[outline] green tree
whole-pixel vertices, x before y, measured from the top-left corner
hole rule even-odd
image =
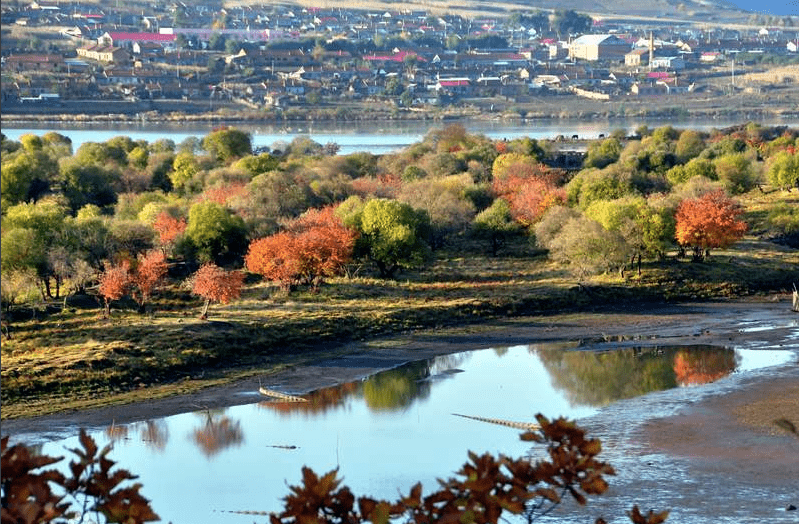
[[[792,153],[788,151],[781,151],[769,158],[767,164],[767,174],[769,182],[774,186],[785,189],[794,186],[799,188],[799,153]]]
[[[173,188],[180,193],[185,193],[189,192],[190,184],[191,180],[200,172],[200,165],[193,153],[184,151],[177,154],[172,165],[172,170],[168,175]]]
[[[609,231],[619,233],[632,251],[632,257],[638,259],[640,274],[640,264],[642,256],[662,254],[674,234],[674,222],[669,213],[661,213],[649,206],[644,198],[639,196],[630,196],[610,201],[605,200],[592,203],[585,211],[585,216],[598,222]]]
[[[57,246],[62,245],[62,236],[65,220],[68,215],[66,207],[55,199],[49,198],[30,204],[24,203],[13,206],[8,209],[2,223],[3,239],[2,249],[3,271],[7,269],[32,269],[40,280],[43,298],[53,298],[51,283],[55,278],[55,298],[59,297],[60,278],[53,270],[51,263],[52,259],[48,256]]]
[[[675,154],[680,163],[685,163],[694,158],[699,156],[705,148],[706,145],[701,133],[694,130],[685,130],[680,133],[680,135],[675,145]]]
[[[243,254],[247,247],[246,238],[246,232],[243,220],[219,204],[212,202],[200,202],[193,205],[189,210],[186,236],[196,249],[200,261],[205,262],[215,261],[220,263],[238,258]]]
[[[237,161],[232,167],[243,170],[250,174],[251,178],[263,173],[277,169],[280,163],[280,159],[268,153],[263,153],[256,155],[252,155],[246,156]]]
[[[572,10],[555,10],[549,17],[550,27],[555,31],[559,38],[565,38],[571,35],[583,34],[589,32],[593,24],[592,18],[586,15],[580,14]]]
[[[473,203],[462,196],[464,188],[472,185],[470,175],[456,175],[440,179],[423,179],[403,185],[396,199],[411,205],[416,209],[425,211],[430,219],[430,240],[431,247],[438,248],[444,245],[445,241],[450,237],[465,230],[474,218],[475,210]]]
[[[508,238],[521,233],[521,225],[512,217],[510,206],[506,200],[501,198],[497,198],[492,205],[478,214],[472,222],[472,232],[477,238],[486,239],[489,243],[492,256],[496,256],[499,250],[505,243]]]
[[[694,157],[685,164],[672,167],[666,174],[667,180],[673,185],[677,185],[682,184],[696,177],[703,177],[709,180],[717,180],[716,168],[712,161],[704,158]]]
[[[622,145],[618,138],[611,137],[600,141],[593,141],[589,144],[586,157],[583,165],[588,168],[592,167],[601,169],[617,161],[622,151]]]
[[[214,131],[206,136],[202,141],[202,148],[219,161],[223,163],[228,163],[234,159],[240,158],[252,154],[252,148],[251,137],[248,133],[234,128],[227,128]]]
[[[714,161],[714,165],[718,178],[730,194],[741,194],[750,190],[756,185],[758,177],[753,165],[744,153],[734,153],[717,157]]]
[[[567,185],[567,196],[569,204],[576,205],[585,210],[592,202],[599,200],[613,200],[635,192],[631,173],[617,164],[613,164],[602,170],[594,169],[585,169],[579,172]]]
[[[345,224],[355,226],[361,236],[355,250],[360,248],[362,254],[374,263],[380,272],[381,277],[392,278],[398,270],[422,266],[430,257],[430,248],[426,240],[429,235],[430,223],[427,213],[395,200],[385,199],[374,199],[366,202],[361,209],[357,209],[357,203],[343,206],[338,213]]]
[[[623,267],[632,254],[632,249],[625,241],[621,234],[606,229],[598,222],[582,215],[575,216],[558,208],[553,208],[536,227],[536,240],[549,251],[549,256],[555,261],[569,266],[580,279],[586,275]]]
[[[114,185],[118,178],[118,174],[98,163],[86,163],[78,157],[74,157],[61,162],[59,172],[59,185],[72,210],[76,211],[87,204],[93,204],[103,207],[116,203],[117,197]]]

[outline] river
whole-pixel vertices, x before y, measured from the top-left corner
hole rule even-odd
[[[675,317],[654,325],[634,327],[648,336],[620,341],[611,336],[523,344],[447,354],[308,393],[294,392],[291,385],[302,370],[294,369],[263,378],[265,387],[304,395],[306,403],[267,402],[254,388],[237,393],[245,403],[228,407],[204,407],[201,401],[186,412],[164,418],[148,417],[121,422],[110,417],[98,425],[85,425],[100,445],[114,443],[112,458],[141,477],[143,492],[165,522],[207,524],[269,522],[264,513],[280,509],[280,501],[299,480],[303,464],[321,474],[336,468],[354,493],[394,499],[420,479],[427,494],[436,486],[436,478],[450,476],[466,459],[467,450],[522,456],[536,451],[518,439],[518,430],[456,416],[452,414],[531,422],[535,413],[573,418],[603,442],[602,458],[617,468],[609,491],[583,507],[567,502],[540,521],[555,524],[590,522],[600,514],[613,523],[630,522],[622,516],[634,504],[673,511],[668,521],[686,524],[751,524],[796,522],[785,506],[796,501],[795,482],[769,482],[766,474],[725,475],[694,468],[689,460],[660,452],[641,438],[641,426],[655,419],[677,415],[687,406],[737,390],[744,382],[794,373],[799,352],[799,319],[781,303],[748,304],[704,306],[682,312],[667,310]],[[77,446],[75,422],[60,428],[45,417],[36,432],[22,430],[26,421],[3,421],[13,440],[35,443],[43,454],[62,456]],[[318,381],[340,369],[362,368],[365,352],[316,363],[309,372]],[[795,445],[787,439],[783,453],[792,454]]]
[[[382,122],[360,123],[291,123],[284,126],[248,124],[234,124],[238,128],[251,134],[253,147],[277,148],[299,136],[307,136],[320,144],[335,143],[340,147],[339,154],[347,154],[363,151],[375,154],[382,154],[398,150],[420,141],[430,130],[442,128],[446,124],[439,122]],[[603,120],[590,121],[531,121],[527,123],[515,124],[504,121],[484,121],[468,120],[461,122],[469,133],[482,134],[493,139],[511,139],[526,136],[540,140],[554,139],[559,136],[595,139],[621,129],[630,134],[643,125],[653,128],[670,125],[680,129],[694,129],[708,131],[746,123],[729,119],[691,119],[668,121],[654,119],[634,120]],[[190,137],[203,137],[220,125],[209,123],[172,124],[98,123],[55,123],[4,125],[2,132],[8,139],[17,140],[20,136],[30,133],[41,135],[52,130],[71,138],[74,151],[84,142],[103,142],[116,136],[124,135],[136,140],[142,139],[151,142],[164,138],[171,139],[177,144]],[[755,122],[763,126],[796,125],[796,121],[787,121],[771,119]]]

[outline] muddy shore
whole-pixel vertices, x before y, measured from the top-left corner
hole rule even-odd
[[[772,345],[799,348],[796,337],[799,315],[790,311],[788,297],[775,296],[769,299],[655,306],[558,315],[514,318],[489,323],[435,330],[426,330],[394,337],[350,344],[337,349],[339,357],[287,369],[267,376],[255,377],[199,391],[193,394],[125,405],[2,421],[3,435],[56,432],[63,429],[79,427],[102,427],[114,421],[119,424],[166,416],[203,408],[215,408],[247,403],[252,399],[246,395],[258,390],[259,383],[287,393],[299,394],[361,378],[412,361],[465,350],[536,343],[581,340],[586,347],[596,349],[609,347],[696,344],[751,346],[767,341]],[[723,411],[737,421],[740,431],[781,431],[771,421],[781,417],[799,422],[799,366],[795,366],[796,373],[779,384],[754,381],[744,391],[713,401],[719,403],[708,412]],[[775,327],[767,330],[740,329],[747,322],[764,322]],[[774,394],[784,390],[785,395]]]

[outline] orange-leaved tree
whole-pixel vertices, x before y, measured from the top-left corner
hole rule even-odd
[[[556,183],[564,176],[559,170],[553,170],[529,160],[524,162],[518,161],[503,166],[499,171],[502,176],[497,176],[496,166],[493,182],[493,190],[497,195],[506,199],[510,205],[512,217],[523,226],[527,227],[539,221],[550,207],[563,204],[566,200],[566,191]],[[513,153],[497,158],[519,156]]]
[[[226,304],[240,296],[244,278],[244,274],[240,271],[227,271],[213,263],[206,263],[200,267],[196,273],[191,277],[192,285],[192,293],[205,299],[204,304],[200,318],[206,319],[209,306],[211,301],[218,302]]]
[[[294,284],[310,284],[316,289],[324,278],[339,274],[351,259],[356,237],[356,233],[342,224],[332,207],[320,209],[311,209],[298,218],[288,223],[284,231],[251,242],[245,260],[245,264],[248,270],[262,275],[270,281],[278,282],[286,291]]]
[[[693,260],[700,261],[709,254],[710,248],[724,248],[734,243],[743,237],[748,228],[746,222],[738,219],[742,212],[742,208],[721,189],[707,193],[697,198],[683,200],[679,205],[676,212],[676,239],[681,246],[693,248]]]
[[[79,437],[80,448],[69,449],[76,457],[64,469],[67,475],[55,469],[40,469],[61,461],[63,457],[53,457],[39,453],[22,443],[9,446],[9,436],[4,436],[0,442],[2,482],[2,523],[83,522],[86,513],[95,513],[97,521],[120,522],[135,524],[160,520],[158,515],[153,511],[148,500],[139,493],[142,484],[124,485],[128,481],[138,478],[125,469],[114,468],[116,462],[107,457],[113,447],[109,445],[100,450],[90,435],[81,429]]]
[[[132,283],[135,287],[136,291],[133,295],[134,300],[138,303],[140,308],[143,308],[150,298],[157,285],[163,280],[167,273],[168,269],[165,256],[163,252],[158,250],[151,250],[146,253],[139,255],[135,271],[132,276]]]
[[[159,214],[153,224],[153,227],[159,235],[159,241],[162,246],[168,246],[172,244],[178,236],[184,232],[188,226],[185,218],[176,218],[164,211]]]
[[[110,301],[122,298],[126,293],[131,283],[130,264],[127,260],[123,260],[117,264],[113,265],[109,262],[99,278],[99,287],[98,291],[100,295],[104,300],[104,318],[108,318],[110,314]]]

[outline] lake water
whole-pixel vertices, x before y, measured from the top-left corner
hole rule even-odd
[[[291,123],[284,126],[243,124],[235,124],[235,127],[251,133],[253,147],[273,147],[289,142],[298,136],[308,136],[320,144],[335,143],[340,146],[340,155],[363,151],[380,154],[398,150],[420,141],[429,130],[443,128],[444,122],[403,122],[351,123]],[[630,134],[642,124],[653,128],[669,125],[682,129],[712,130],[740,124],[738,120],[691,119],[671,121],[643,120],[550,121],[515,125],[502,121],[462,121],[468,132],[485,135],[493,139],[511,139],[526,136],[540,140],[553,139],[560,135],[570,138],[574,135],[587,139],[594,139],[620,129]],[[53,130],[69,137],[73,143],[73,152],[84,142],[103,142],[113,137],[123,135],[152,142],[162,138],[169,138],[177,144],[190,137],[203,137],[217,127],[218,123],[159,124],[60,123],[3,125],[2,133],[14,140],[27,133],[42,134]],[[757,123],[768,126],[779,125],[796,125],[796,122],[768,119]]]
[[[712,392],[714,388],[730,388],[742,377],[796,362],[799,343],[787,349],[767,346],[729,348],[712,346],[628,348],[594,352],[576,342],[554,346],[543,344],[463,352],[412,363],[358,381],[309,393],[305,403],[272,402],[252,391],[252,403],[218,410],[202,410],[161,419],[91,429],[90,433],[101,446],[113,442],[112,459],[141,477],[142,491],[164,522],[202,524],[268,522],[259,512],[278,511],[281,497],[300,481],[304,464],[321,474],[336,468],[354,494],[393,499],[421,480],[425,495],[437,487],[436,479],[450,477],[466,460],[468,450],[519,457],[530,453],[531,445],[519,440],[519,430],[457,416],[453,414],[532,423],[536,413],[577,419],[604,441],[602,459],[609,461],[621,474],[608,479],[612,484],[641,481],[641,454],[627,438],[631,429],[649,418],[668,415],[687,401]],[[41,452],[59,457],[78,445],[76,436],[54,440],[43,435],[15,435],[11,438],[41,444]],[[543,522],[576,522],[573,502]],[[664,475],[676,474],[668,458],[648,456],[645,462],[659,461]],[[621,492],[615,514],[620,516],[633,505]],[[673,522],[701,523],[720,522],[702,518],[679,518]],[[658,506],[668,497],[659,492]],[[280,384],[263,384],[279,391]]]

